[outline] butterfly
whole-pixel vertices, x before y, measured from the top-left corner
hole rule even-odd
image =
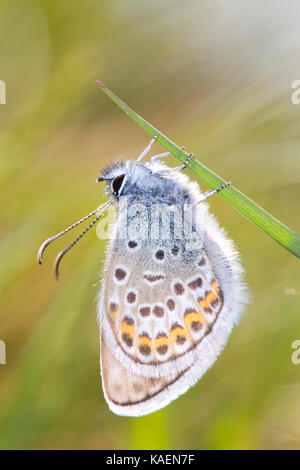
[[[97,213],[97,217],[90,224],[71,244],[57,256],[55,263],[55,277],[59,278],[59,265],[62,258],[77,242],[108,210],[113,203],[117,208],[117,217],[107,252],[102,286],[98,300],[98,315],[100,326],[100,359],[103,392],[109,407],[114,413],[124,416],[142,416],[156,411],[167,405],[194,385],[213,364],[223,349],[234,326],[238,321],[248,300],[243,270],[239,260],[239,255],[232,242],[220,227],[204,201],[212,195],[226,188],[229,182],[217,189],[201,193],[197,184],[193,182],[182,172],[188,165],[191,155],[184,164],[174,168],[169,167],[160,160],[171,155],[167,152],[152,157],[149,162],[141,163],[155,141],[155,136],[136,161],[119,161],[104,169],[97,181],[106,181],[110,199],[82,219],[43,243],[38,254],[38,262],[42,263],[43,250],[54,240]]]

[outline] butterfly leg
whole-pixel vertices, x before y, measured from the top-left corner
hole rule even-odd
[[[194,158],[194,156],[191,152],[186,159],[186,160],[183,164],[179,166],[174,168],[173,170],[179,171],[183,171],[187,166],[190,161]]]
[[[215,190],[213,189],[207,191],[203,194],[201,199],[194,205],[196,205],[201,202],[202,202],[208,198],[209,197],[219,192],[228,186],[231,185],[231,182],[226,182],[226,183],[222,185],[216,189]]]
[[[173,155],[169,152],[166,152],[159,154],[151,157],[151,162],[156,162],[154,161]],[[185,147],[181,147],[181,149],[185,149]],[[190,160],[189,158],[188,160]]]
[[[199,200],[194,204],[190,206],[188,206],[186,210],[188,211],[193,210],[193,208],[197,206],[200,202],[201,203],[211,196],[219,192],[228,186],[231,185],[231,182],[226,182],[226,183],[222,185],[218,188],[214,190],[212,189],[205,192],[202,196],[200,200]]]
[[[151,148],[151,147],[156,140],[158,136],[158,134],[155,135],[157,136],[154,136],[148,145],[139,156],[137,160],[137,162],[140,162],[150,150]]]
[[[162,153],[151,157],[151,159],[150,159],[152,163],[156,161],[157,160],[170,156],[171,156],[171,153],[169,152],[164,152],[166,153]]]
[[[189,162],[193,157],[192,153],[191,155],[190,153],[188,157],[185,162],[185,163],[177,167],[171,168],[167,170],[163,170],[159,172],[159,175],[163,176],[164,175],[169,175],[170,173],[171,172],[175,170],[177,171],[181,171],[185,169]],[[169,152],[165,152],[151,157],[151,161],[152,163],[159,159],[167,157],[173,155]],[[183,149],[184,149],[184,147],[180,147]]]

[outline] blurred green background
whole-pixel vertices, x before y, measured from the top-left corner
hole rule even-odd
[[[235,241],[241,253],[253,301],[217,363],[190,391],[160,412],[138,419],[117,417],[110,412],[103,398],[99,374],[99,341],[95,300],[101,281],[105,245],[92,230],[61,263],[61,282],[54,281],[52,266],[54,256],[76,236],[73,232],[60,239],[47,250],[42,268],[36,264],[36,253],[42,241],[85,215],[106,199],[101,186],[94,183],[102,167],[117,158],[135,158],[150,139],[102,93],[95,80],[100,79],[138,112],[179,145],[183,145],[204,163],[297,232],[300,233],[300,148],[299,129],[300,107],[291,103],[291,82],[300,78],[300,55],[299,2],[290,0],[266,1],[168,0],[160,1],[116,0],[54,1],[46,0],[0,1],[0,77],[7,85],[6,105],[0,105],[1,202],[0,337],[7,344],[7,365],[0,365],[0,448],[57,449],[221,449],[300,448],[300,366],[291,364],[292,342],[300,337],[300,301],[299,261],[257,229],[218,197],[210,198],[211,209]],[[152,152],[160,152],[157,143]]]

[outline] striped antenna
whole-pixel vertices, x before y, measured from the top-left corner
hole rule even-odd
[[[102,217],[107,210],[109,206],[113,203],[114,199],[115,198],[111,198],[101,212],[90,224],[70,245],[67,248],[60,252],[56,258],[54,265],[54,269],[56,280],[60,280],[59,273],[59,265],[63,256],[84,236],[90,228],[92,228],[97,221]]]
[[[47,246],[53,241],[63,235],[69,231],[89,218],[97,212],[102,209],[105,208],[112,203],[113,199],[112,197],[111,199],[107,201],[92,212],[72,225],[67,228],[61,232],[47,239],[41,246],[38,252],[37,259],[39,264],[42,264],[42,259],[43,253]]]

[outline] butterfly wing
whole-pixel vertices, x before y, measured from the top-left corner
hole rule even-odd
[[[171,400],[175,398],[178,385],[174,385],[184,375],[181,373],[171,373],[168,377],[154,378],[145,377],[134,374],[124,367],[115,357],[109,349],[103,336],[101,338],[101,365],[102,383],[105,397],[111,410],[118,415],[129,416],[139,416],[147,414],[157,410],[169,404]]]
[[[108,255],[106,272],[99,304],[101,328],[101,369],[104,393],[111,410],[120,415],[137,416],[149,413],[161,408],[184,392],[199,379],[214,362],[226,343],[233,326],[239,315],[243,299],[236,294],[242,291],[240,277],[241,271],[230,242],[216,227],[216,223],[210,214],[206,214],[206,219],[200,222],[210,230],[195,229],[192,250],[185,239],[152,237],[121,238],[115,233]],[[115,228],[117,233],[123,221],[119,219]],[[147,226],[145,219],[140,226]]]

